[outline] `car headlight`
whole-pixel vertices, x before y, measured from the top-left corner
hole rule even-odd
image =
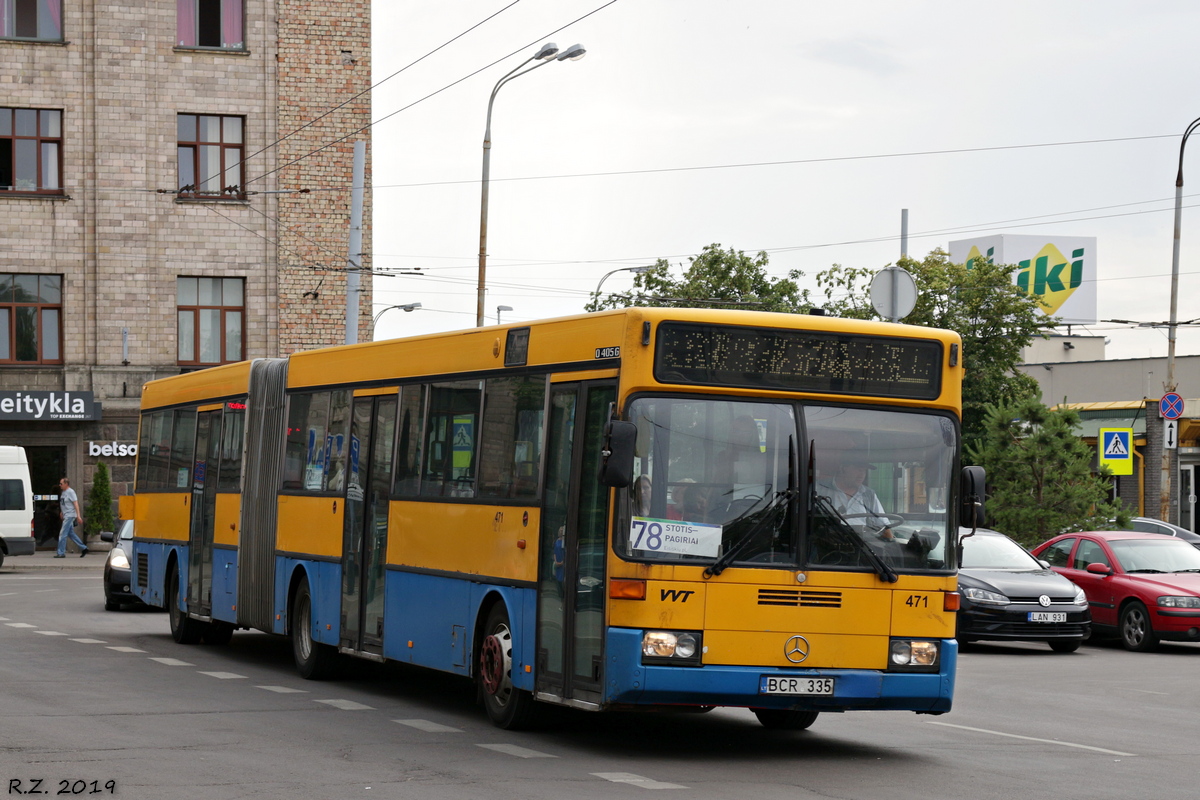
[[[939,652],[938,642],[934,640],[924,640],[892,639],[890,643],[889,660],[891,669],[927,671],[933,671],[938,666]]]
[[[698,666],[701,660],[701,634],[697,632],[649,630],[643,632],[642,648],[643,664],[671,664],[683,666],[688,665]]]
[[[960,592],[971,601],[976,603],[990,605],[1007,605],[1011,602],[1008,597],[999,593],[979,588],[969,587],[960,587]]]
[[[1185,608],[1200,608],[1200,597],[1190,596],[1160,596],[1157,600],[1159,607]]]
[[[1082,588],[1076,587],[1075,597],[1073,601],[1074,605],[1082,605],[1086,606],[1088,603],[1086,594]]]
[[[110,566],[118,568],[128,568],[130,565],[128,558],[123,550],[119,549],[110,550],[109,561]]]

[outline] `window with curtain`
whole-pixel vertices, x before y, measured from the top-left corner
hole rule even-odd
[[[0,107],[0,192],[51,194],[62,194],[61,176],[62,162],[62,111]]]
[[[232,50],[244,50],[244,0],[177,0],[177,30],[176,43],[178,47]]]
[[[210,366],[244,360],[244,278],[230,278],[178,277],[177,282],[178,362],[181,366]]]
[[[242,162],[244,117],[236,116],[177,114],[178,197],[235,200],[245,199]]]
[[[0,0],[0,38],[6,38],[41,41],[62,41],[62,0]]]
[[[6,273],[0,273],[0,364],[62,364],[61,336],[62,300],[62,276]]]

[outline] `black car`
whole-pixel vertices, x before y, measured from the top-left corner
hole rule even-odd
[[[112,542],[112,548],[105,563],[103,575],[105,600],[105,610],[112,611],[119,610],[123,604],[141,603],[140,598],[131,593],[131,572],[132,544],[134,525],[132,520],[121,521],[116,532],[101,532],[101,540]]]
[[[1090,634],[1091,616],[1084,591],[1036,559],[1012,539],[998,532],[981,529],[972,535],[963,532],[958,588],[961,598],[957,636],[960,645],[980,640],[1011,641],[1046,641],[1055,652],[1073,653]]]

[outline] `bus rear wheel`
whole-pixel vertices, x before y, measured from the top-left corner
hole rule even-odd
[[[322,680],[332,677],[336,670],[337,653],[331,646],[315,641],[312,635],[312,602],[307,578],[303,578],[298,586],[292,604],[291,621],[291,635],[294,659],[298,671],[302,678],[313,680]]]
[[[172,568],[168,581],[167,596],[166,600],[169,613],[169,618],[172,637],[177,644],[196,644],[200,641],[204,624],[196,620],[190,618],[180,605],[179,590],[179,578],[177,568]]]
[[[491,722],[502,729],[514,730],[526,727],[532,720],[534,701],[530,693],[515,687],[512,681],[514,639],[505,605],[498,603],[489,610],[478,652],[477,674],[484,705]]]
[[[804,730],[810,727],[818,717],[819,712],[803,710],[751,709],[761,724],[769,730]]]

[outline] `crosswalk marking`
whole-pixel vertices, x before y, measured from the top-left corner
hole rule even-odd
[[[525,748],[510,744],[478,744],[479,747],[514,756],[524,758],[558,758],[556,756],[538,751]]]
[[[149,652],[144,650],[132,647],[122,646],[108,646],[108,649],[125,653],[144,653]]]
[[[594,776],[613,782],[629,784],[648,789],[686,789],[686,786],[671,783],[656,781],[639,775],[628,773],[590,773]]]
[[[218,672],[220,671],[210,672],[202,671],[198,674],[208,675],[208,676],[223,680],[228,679],[245,679],[247,676],[229,672]]]
[[[315,702],[329,705],[342,710],[352,711],[355,710],[374,710],[373,707],[352,701],[341,699],[322,699],[313,701]]]
[[[194,664],[174,658],[164,657],[151,657],[150,660],[169,666],[195,666]]]
[[[303,690],[284,686],[263,685],[255,687],[273,692],[282,694],[293,693],[308,693],[307,690]]]
[[[24,629],[30,629],[38,627],[31,624],[19,622],[10,622],[5,624],[9,627]]]
[[[69,636],[69,634],[63,632],[44,630],[37,630],[33,632],[41,635],[50,636]]]
[[[461,729],[421,719],[410,719],[408,720],[393,720],[394,722],[428,732],[462,732]]]
[[[92,638],[73,638],[69,640],[71,641],[80,643],[91,644],[106,644],[106,641]]]

